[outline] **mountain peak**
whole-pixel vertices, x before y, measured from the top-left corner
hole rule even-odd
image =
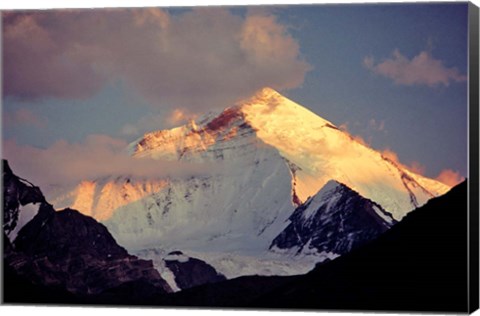
[[[378,203],[385,209],[389,210],[397,220],[413,208],[424,203],[430,198],[446,192],[449,188],[435,181],[409,172],[402,167],[394,165],[384,158],[382,154],[362,144],[327,120],[319,116],[305,107],[287,98],[271,88],[267,87],[260,90],[252,97],[224,110],[220,114],[206,116],[202,119],[174,129],[150,133],[135,144],[134,157],[152,157],[156,159],[182,160],[202,162],[210,162],[229,157],[234,160],[258,149],[259,144],[267,145],[286,161],[291,173],[295,195],[302,203],[319,191],[329,180],[333,179],[345,184],[363,196]]]
[[[284,97],[280,93],[272,88],[268,87],[264,87],[256,92],[253,97],[262,98],[280,97]]]
[[[301,105],[289,99],[277,91],[269,87],[264,87],[256,92],[254,95],[244,100],[237,103],[237,107],[239,107],[243,113],[250,111],[254,108],[261,111],[254,114],[259,115],[271,114],[276,107],[280,106],[284,110],[288,110],[290,113],[287,114],[292,114],[304,116],[307,115],[316,119],[320,118],[319,116]],[[280,119],[280,117],[276,117],[275,119]]]
[[[253,96],[246,100],[240,102],[236,105],[244,115],[247,122],[251,124],[256,130],[260,130],[273,121],[275,122],[276,127],[284,128],[288,125],[293,124],[298,130],[299,122],[310,127],[316,127],[323,126],[327,124],[334,126],[334,125],[303,106],[289,99],[270,87],[266,87],[257,91]]]

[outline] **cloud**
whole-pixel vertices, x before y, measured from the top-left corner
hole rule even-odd
[[[460,174],[459,172],[454,171],[450,169],[443,169],[435,179],[445,184],[450,186],[454,186],[458,184],[464,180],[464,179]]]
[[[374,58],[370,56],[365,57],[362,64],[368,69],[374,73],[391,79],[397,84],[410,86],[415,85],[426,85],[431,87],[441,85],[448,86],[452,81],[457,82],[462,82],[467,80],[466,76],[461,74],[456,67],[447,68],[441,60],[435,59],[428,51],[422,51],[410,60],[401,54],[397,48],[390,58],[376,64]]]
[[[133,123],[128,123],[123,126],[120,131],[122,135],[129,136],[138,136],[142,135],[147,132],[164,129],[169,126],[168,123],[169,119],[169,115],[161,113],[159,114],[154,114],[143,117]]]
[[[422,164],[416,161],[414,161],[407,165],[400,162],[399,158],[397,153],[392,150],[388,148],[381,151],[382,156],[392,161],[401,167],[420,175],[425,175],[426,167]]]
[[[4,52],[3,56],[5,95],[27,99],[34,99],[46,97],[65,98],[86,98],[96,93],[108,82],[122,80],[131,88],[144,97],[152,104],[164,107],[188,109],[192,113],[202,112],[208,109],[218,107],[224,108],[266,86],[281,90],[298,87],[311,67],[302,59],[298,44],[286,27],[278,22],[275,16],[262,12],[250,13],[245,17],[238,16],[223,8],[198,8],[174,15],[157,8],[136,9],[73,10],[49,11],[9,12],[4,14],[3,28]]]
[[[24,108],[20,108],[12,113],[10,112],[4,112],[2,117],[2,121],[5,126],[15,126],[19,125],[26,126],[24,125],[31,126],[38,128],[43,128],[47,126],[47,120],[43,117],[39,117],[29,110]]]
[[[191,120],[195,120],[197,117],[197,115],[188,112],[188,110],[175,109],[170,115],[167,120],[168,125],[171,126],[177,126],[187,122],[187,121]]]
[[[120,131],[122,135],[129,136],[137,136],[141,134],[141,133],[138,127],[133,124],[127,123],[122,127],[121,131]]]
[[[161,160],[154,160],[146,158],[133,158],[125,150],[127,143],[122,140],[103,135],[90,135],[81,143],[69,143],[65,141],[58,141],[48,148],[43,149],[25,145],[19,145],[14,141],[8,140],[3,143],[3,158],[7,158],[16,174],[47,190],[50,185],[59,185],[64,186],[78,183],[83,180],[95,180],[103,177],[123,175],[140,178],[188,177],[207,174],[220,167],[204,163],[195,164]]]
[[[367,147],[371,147],[371,144],[362,137],[358,135],[351,135],[352,139],[359,143]]]
[[[388,148],[381,151],[382,156],[396,163],[399,163],[399,159],[397,153],[392,150]]]
[[[425,175],[426,167],[420,163],[416,161],[412,161],[409,166],[407,166],[408,169],[413,172],[420,175]]]
[[[82,49],[80,45],[76,53],[73,44],[68,35],[64,37],[57,32],[52,31],[59,26],[59,20],[49,18],[57,15],[58,13],[32,13],[22,14],[8,13],[2,14],[3,22],[3,52],[4,92],[7,97],[11,95],[25,99],[36,98],[46,96],[82,98],[88,96],[97,91],[100,86],[105,82],[105,77],[95,69],[88,59],[81,56],[78,51]]]
[[[368,141],[363,138],[362,136],[353,134],[354,133],[350,132],[349,127],[350,126],[349,122],[346,122],[338,126],[339,129],[349,135],[351,139],[365,146],[370,148],[371,146],[371,136]],[[353,124],[355,125],[358,123],[356,122]]]
[[[345,122],[338,126],[339,129],[343,131],[348,133],[349,131],[349,122]]]
[[[185,124],[189,121],[198,117],[196,114],[192,113],[187,109],[185,110],[180,109],[176,109],[169,112],[163,111],[165,113],[154,114],[143,117],[133,123],[127,123],[121,128],[120,133],[125,136],[139,136],[145,133],[153,131],[167,129],[180,126]]]
[[[376,120],[373,118],[369,120],[368,125],[369,128],[375,131],[381,132],[385,130],[385,121],[383,120]]]

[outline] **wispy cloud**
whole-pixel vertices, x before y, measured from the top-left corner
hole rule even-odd
[[[155,114],[146,116],[141,118],[135,122],[125,124],[121,129],[120,134],[127,136],[139,136],[145,133],[166,128],[168,125],[168,120],[169,116],[165,114],[161,113],[159,114]]]
[[[358,121],[351,123],[345,122],[337,127],[341,130],[349,134],[353,139],[362,144],[368,147],[372,147],[372,141],[377,135],[384,134],[387,132],[385,125],[385,120],[376,119],[372,118],[366,122],[362,123]],[[363,136],[356,134],[349,129],[352,127],[358,131],[361,130]]]
[[[48,97],[63,98],[87,98],[97,92],[111,80],[123,80],[127,85],[155,105],[187,109],[192,112],[202,112],[213,107],[225,107],[265,86],[283,90],[299,86],[310,67],[301,57],[298,43],[289,33],[288,29],[277,20],[275,16],[265,12],[252,12],[242,17],[222,8],[198,8],[174,15],[157,8],[143,9],[123,9],[8,12],[3,14],[3,39],[4,91],[6,95],[27,99]]]
[[[385,121],[383,120],[377,120],[373,118],[369,120],[368,124],[368,128],[374,131],[381,132],[385,131]]]
[[[408,170],[420,175],[425,175],[426,167],[419,162],[415,161],[413,161],[409,164],[404,164],[400,161],[397,153],[391,149],[387,148],[381,151],[382,156],[389,159],[394,162],[398,165],[404,168],[408,169]]]
[[[350,124],[349,122],[345,122],[338,126],[338,128],[348,134],[352,139],[361,144],[367,147],[371,147],[371,137],[367,140],[363,137],[359,135],[355,134],[350,131]],[[355,121],[353,125],[359,125],[359,123]]]
[[[2,116],[2,122],[4,125],[9,127],[21,125],[22,126],[32,126],[38,128],[43,128],[47,126],[47,122],[45,118],[36,115],[30,110],[23,108],[21,108],[13,112],[9,112],[5,111]]]
[[[220,167],[205,163],[193,164],[174,161],[156,160],[145,158],[133,158],[125,150],[127,142],[105,135],[90,135],[82,143],[71,143],[64,141],[59,141],[44,149],[26,145],[19,145],[14,141],[8,140],[3,143],[3,157],[9,160],[17,174],[46,189],[50,185],[66,185],[75,184],[83,180],[95,180],[103,177],[123,175],[140,178],[188,177],[207,174]]]
[[[454,186],[458,184],[464,180],[464,179],[460,174],[460,173],[450,169],[445,169],[440,172],[440,174],[435,179],[445,184],[452,186]]]
[[[177,127],[184,124],[193,119],[197,119],[197,115],[191,112],[187,109],[176,109],[169,111],[163,111],[163,113],[155,114],[146,116],[141,118],[135,122],[125,124],[121,129],[120,133],[125,136],[139,136],[147,132],[151,132],[152,131]]]
[[[168,116],[167,122],[169,126],[177,126],[190,120],[198,118],[196,114],[190,113],[188,110],[176,109]]]
[[[434,58],[428,51],[422,51],[410,60],[402,54],[397,48],[392,54],[392,56],[380,62],[376,63],[373,57],[369,56],[365,57],[362,64],[368,69],[374,73],[392,79],[396,84],[405,85],[426,85],[431,87],[439,85],[449,86],[450,82],[462,82],[467,80],[466,76],[461,74],[456,67],[447,68],[441,60]]]

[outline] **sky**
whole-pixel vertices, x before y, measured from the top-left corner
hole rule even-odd
[[[253,94],[262,87],[269,86],[352,134],[365,143],[419,173],[453,185],[467,175],[467,121],[468,117],[467,42],[467,4],[463,3],[435,4],[318,5],[190,8],[169,8],[2,12],[2,28],[3,46],[2,153],[19,173],[28,175],[36,170],[74,177],[90,170],[98,170],[102,160],[107,162],[145,132],[174,127],[202,113],[221,110]]]

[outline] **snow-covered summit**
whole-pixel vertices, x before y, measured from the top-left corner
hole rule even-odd
[[[162,179],[134,179],[117,177],[100,181],[84,182],[64,197],[56,200],[60,207],[72,206],[104,222],[120,243],[128,248],[155,247],[160,241],[165,249],[175,248],[197,250],[203,245],[215,246],[217,250],[248,249],[252,248],[267,249],[270,242],[285,226],[285,222],[296,208],[313,196],[332,179],[344,184],[364,197],[377,203],[397,220],[432,197],[445,193],[450,187],[416,174],[384,157],[380,153],[354,140],[349,134],[302,106],[288,99],[272,89],[264,88],[249,99],[240,102],[216,114],[210,114],[176,128],[148,133],[128,146],[133,157],[194,163],[201,167],[202,163],[218,165],[218,170],[209,175]]]
[[[294,191],[300,202],[305,202],[309,196],[313,196],[329,179],[335,179],[347,185],[364,196],[378,203],[391,212],[396,219],[400,219],[412,209],[423,204],[432,197],[443,194],[449,190],[448,186],[414,173],[386,158],[380,153],[355,140],[352,136],[304,107],[286,98],[271,88],[264,88],[251,98],[226,109],[217,116],[188,124],[171,130],[149,133],[134,145],[136,149],[134,155],[140,157],[146,156],[157,158],[209,161],[218,159],[218,155],[206,154],[234,146],[240,147],[253,139],[260,145],[269,145],[288,161],[294,182]]]
[[[187,151],[201,152],[224,141],[234,140],[238,141],[244,137],[256,133],[263,141],[272,142],[269,138],[283,137],[289,135],[282,135],[281,130],[293,128],[299,132],[303,132],[307,128],[319,128],[326,125],[334,127],[333,124],[321,118],[305,108],[284,97],[271,88],[264,88],[249,99],[240,102],[233,106],[227,108],[217,115],[208,114],[202,117],[197,121],[191,120],[185,125],[169,130],[162,130],[146,133],[143,138],[136,141],[129,146],[134,151],[133,155],[139,157],[149,156],[156,158],[171,158],[182,159],[183,154]]]
[[[159,169],[166,165],[161,160],[180,161],[183,165],[193,163],[197,169],[209,165],[201,175],[148,179],[117,176],[97,181],[83,181],[78,187],[54,201],[56,208],[72,207],[101,221],[120,244],[132,252],[141,253],[145,249],[161,249],[165,252],[179,250],[207,259],[214,253],[218,254],[215,267],[221,266],[225,275],[233,275],[229,269],[243,265],[237,258],[263,258],[275,238],[287,230],[294,211],[309,201],[329,206],[326,196],[336,198],[336,194],[323,194],[336,190],[338,182],[384,209],[378,215],[388,223],[400,220],[403,216],[432,197],[445,193],[450,187],[414,173],[385,157],[380,153],[354,140],[352,136],[304,107],[286,98],[272,89],[266,87],[249,99],[237,103],[216,114],[209,114],[176,128],[148,133],[127,147],[133,158],[159,160]],[[261,273],[280,274],[299,270],[288,263],[279,265],[265,259],[261,265],[245,270]],[[318,255],[325,257],[338,255],[323,249]],[[310,211],[317,212],[318,208],[309,208],[303,216],[307,216]]]

